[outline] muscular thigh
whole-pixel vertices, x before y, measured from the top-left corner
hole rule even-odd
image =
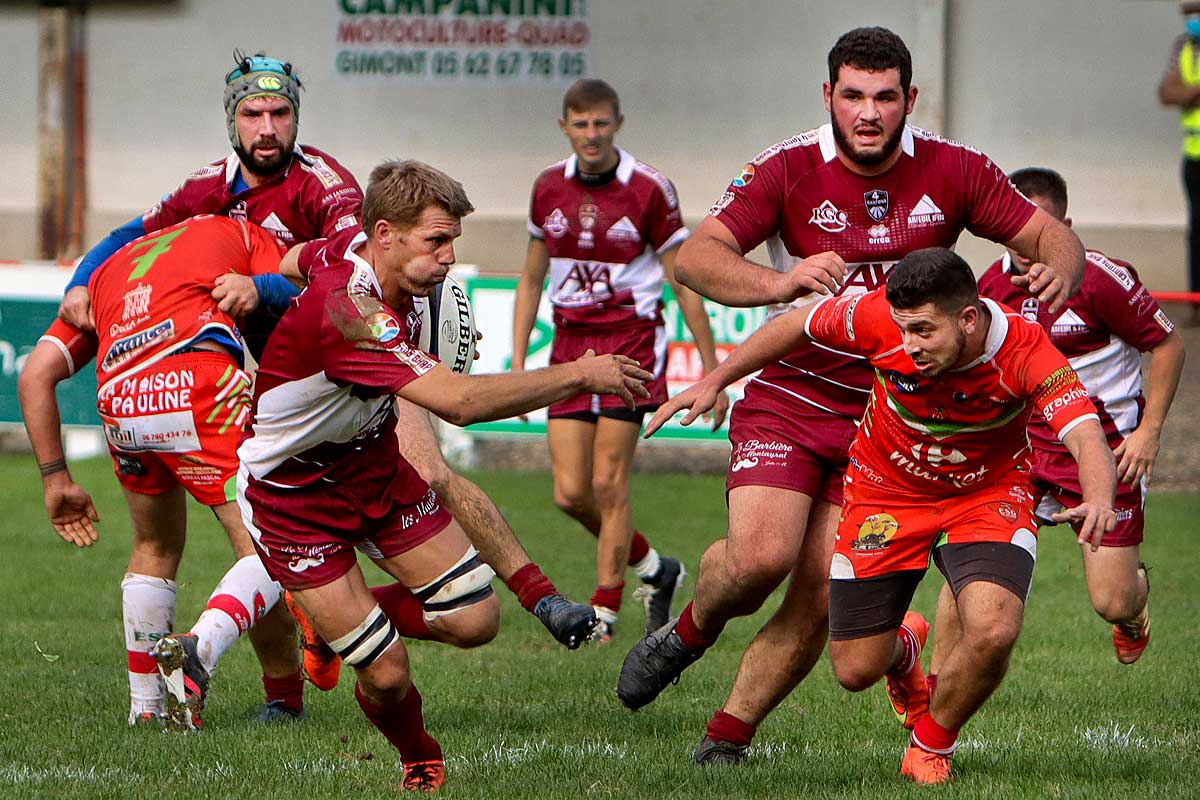
[[[737,566],[763,565],[786,572],[796,563],[807,531],[813,502],[812,498],[799,492],[768,486],[739,486],[728,491],[729,527],[725,555]]]
[[[553,418],[547,421],[547,439],[551,460],[551,470],[556,489],[569,494],[590,495],[593,469],[593,456],[598,426],[593,422],[567,418]]]
[[[641,424],[602,416],[596,421],[593,457],[593,480],[608,484],[627,485],[640,432]]]

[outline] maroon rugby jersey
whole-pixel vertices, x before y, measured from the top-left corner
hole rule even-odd
[[[832,126],[828,124],[771,146],[747,165],[709,212],[733,233],[744,253],[766,241],[772,269],[788,272],[795,259],[833,250],[845,260],[849,274],[839,294],[864,293],[883,286],[891,266],[907,253],[927,247],[952,247],[963,230],[1003,243],[1016,236],[1037,209],[1014,188],[1000,168],[981,152],[907,125],[902,134],[900,159],[884,175],[865,177],[849,171],[837,157]],[[856,419],[862,415],[871,385],[871,371],[862,357],[813,343],[766,367],[747,387],[747,401],[758,402],[794,398],[831,412]],[[821,296],[812,294],[796,304],[815,302]]]
[[[688,233],[682,222],[675,189],[665,176],[621,150],[616,178],[600,187],[587,187],[576,178],[577,160],[575,155],[544,170],[534,183],[528,223],[530,235],[545,242],[550,255],[550,295],[556,325],[600,329],[642,324],[662,325],[662,287],[664,276],[660,255],[683,241]]]
[[[317,248],[305,248],[301,255],[300,271],[310,276],[310,283],[286,311],[268,342],[257,372],[250,434],[237,451],[251,485],[259,481],[274,487],[288,489],[348,481],[393,469],[401,458],[394,440],[396,421],[394,396],[403,386],[434,369],[438,361],[413,345],[414,309],[411,296],[399,308],[385,305],[374,270],[353,251],[367,240],[364,233],[347,230]],[[403,502],[416,502],[429,488],[422,482],[412,498],[397,498]]]
[[[981,294],[1016,309],[1027,319],[1038,323],[1049,335],[1054,346],[1066,356],[1095,403],[1110,446],[1115,447],[1140,423],[1143,404],[1140,354],[1160,344],[1175,328],[1143,285],[1133,267],[1126,262],[1110,259],[1098,251],[1088,250],[1081,286],[1056,315],[1051,315],[1046,305],[1012,284],[1011,260],[1007,253],[991,265],[978,280]],[[1070,458],[1067,449],[1037,414],[1029,425],[1029,436],[1035,448]]]
[[[312,147],[296,145],[293,161],[285,172],[264,184],[235,194],[230,192],[242,163],[234,153],[193,173],[173,192],[165,197],[143,216],[143,226],[147,233],[167,227],[199,214],[223,215],[256,223],[266,229],[284,246],[331,236],[337,231],[358,227],[363,194],[352,174],[330,156]]]

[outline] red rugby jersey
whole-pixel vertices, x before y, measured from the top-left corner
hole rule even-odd
[[[966,366],[926,379],[903,349],[901,332],[893,320],[883,288],[863,295],[826,299],[812,311],[805,331],[819,344],[868,359],[876,374],[863,422],[851,446],[848,480],[857,474],[887,487],[918,494],[944,495],[992,484],[1017,469],[1027,468],[1031,451],[1025,428],[1033,411],[1040,411],[1060,438],[1084,420],[1098,418],[1084,386],[1041,328],[987,299],[983,300],[991,315],[983,354]]]
[[[981,152],[907,125],[902,134],[900,159],[882,176],[864,177],[848,170],[837,157],[832,126],[825,125],[769,147],[744,167],[709,213],[729,228],[745,253],[765,241],[773,269],[788,272],[796,259],[834,250],[847,262],[848,276],[839,294],[864,293],[883,286],[890,268],[907,253],[926,247],[952,247],[963,230],[1003,243],[1017,234],[1037,209],[1011,185],[1003,171]],[[863,360],[810,343],[762,371],[752,384],[770,391],[753,394],[765,401],[796,399],[840,415],[859,418],[871,387],[871,372]],[[814,302],[820,296],[810,294],[796,305]]]
[[[681,243],[689,234],[682,221],[674,186],[665,176],[621,150],[615,179],[600,187],[587,187],[576,178],[577,159],[574,155],[545,169],[534,183],[528,223],[530,235],[545,242],[550,258],[549,291],[556,325],[602,329],[640,324],[662,325],[662,288],[664,277],[661,254]]]

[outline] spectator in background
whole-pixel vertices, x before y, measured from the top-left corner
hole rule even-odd
[[[1180,120],[1183,134],[1183,180],[1188,200],[1188,238],[1189,292],[1200,292],[1200,0],[1181,0],[1179,5],[1185,21],[1185,31],[1175,39],[1167,65],[1159,85],[1159,100],[1164,105],[1178,106],[1181,110]],[[1185,324],[1190,327],[1200,325],[1200,303],[1192,302],[1192,314]]]

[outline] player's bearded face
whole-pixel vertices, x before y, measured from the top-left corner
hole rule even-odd
[[[830,114],[835,141],[842,154],[853,163],[864,168],[873,168],[887,163],[897,152],[908,115],[911,111],[916,92],[914,87],[906,94],[901,87],[898,68],[873,72],[842,65],[836,85],[826,85],[826,104]]]
[[[296,138],[295,116],[291,105],[283,98],[271,96],[260,96],[247,99],[239,106],[236,117],[239,142],[236,152],[243,165],[254,174],[269,176],[281,172],[290,162]]]
[[[961,314],[950,314],[942,311],[932,304],[926,304],[915,309],[893,309],[892,316],[901,331],[905,351],[913,361],[920,375],[926,378],[932,378],[958,365],[963,359],[969,342]]]

